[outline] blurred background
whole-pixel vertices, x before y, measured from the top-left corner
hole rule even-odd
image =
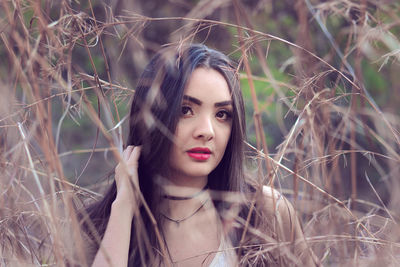
[[[285,194],[295,206],[309,242],[321,262],[327,265],[356,265],[382,263],[395,266],[399,263],[400,167],[400,3],[396,1],[361,0],[357,1],[337,0],[206,0],[194,1],[172,0],[53,1],[3,0],[0,4],[0,108],[1,228],[2,238],[9,241],[10,255],[29,255],[36,259],[42,258],[33,252],[41,246],[31,245],[17,253],[29,221],[21,215],[28,210],[35,211],[36,216],[56,216],[50,209],[60,201],[80,206],[78,199],[98,198],[112,177],[108,175],[117,162],[116,153],[127,136],[127,116],[137,80],[152,55],[164,46],[192,43],[203,43],[226,54],[237,64],[246,105],[248,172],[264,183],[272,185]],[[64,192],[73,193],[72,201],[62,197]],[[57,229],[46,226],[49,236]]]

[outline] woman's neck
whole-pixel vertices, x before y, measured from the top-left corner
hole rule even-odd
[[[165,181],[165,185],[168,186],[172,185],[177,187],[180,187],[182,191],[190,190],[195,191],[204,187],[208,182],[208,177],[207,175],[203,176],[191,176],[176,172],[172,170],[168,170],[164,177],[166,177]],[[173,189],[179,191],[181,190],[178,188]],[[181,192],[184,193],[186,192]]]
[[[186,217],[192,213],[207,201],[210,197],[207,186],[208,181],[207,177],[199,177],[187,179],[182,179],[182,177],[176,177],[175,175],[173,179],[169,178],[167,180],[163,186],[162,195],[160,206],[160,210],[162,214],[166,215],[171,218],[179,220]],[[200,209],[199,211],[195,213],[201,213]]]
[[[167,178],[165,183],[163,186],[163,190],[165,195],[180,197],[187,197],[195,195],[197,193],[205,188],[208,182],[207,176],[203,178],[184,179],[168,178]]]

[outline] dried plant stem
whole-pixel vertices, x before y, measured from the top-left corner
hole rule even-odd
[[[239,36],[239,41],[243,57],[243,61],[249,84],[254,108],[254,118],[256,134],[257,144],[257,149],[260,150],[262,144],[262,146],[264,153],[268,154],[268,147],[267,149],[265,134],[263,129],[262,124],[260,113],[258,107],[258,102],[253,81],[251,76],[251,72],[250,67],[248,61],[247,54],[245,50],[242,33],[240,28],[237,28]],[[261,193],[262,195],[262,191],[259,187],[251,203],[242,235],[239,244],[239,249],[238,254],[241,255],[242,245],[248,229],[250,222],[251,216],[254,211],[255,202]],[[235,15],[239,26],[240,22],[238,10],[237,1],[234,1],[235,5]],[[271,171],[269,160],[265,157],[266,168],[267,166],[267,172]],[[273,207],[275,211],[276,205],[276,201],[273,195]],[[269,182],[270,185],[273,189],[273,183]]]

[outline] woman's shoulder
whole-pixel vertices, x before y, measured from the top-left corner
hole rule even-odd
[[[268,186],[263,186],[260,188],[261,193],[257,199],[256,204],[256,210],[258,210],[258,214],[266,224],[265,225],[273,233],[273,237],[278,243],[281,242],[282,249],[280,252],[283,255],[288,255],[288,259],[294,256],[302,263],[301,266],[316,266],[316,260],[315,260],[312,252],[306,243],[298,216],[290,201],[281,193],[272,187]],[[288,250],[283,249],[286,246],[282,244],[286,244]]]
[[[281,193],[277,190],[272,187],[265,185],[263,185],[262,188],[262,192],[264,197],[268,199],[268,200],[279,199],[283,197]]]
[[[262,211],[267,213],[267,215],[275,216],[278,214],[282,216],[289,216],[288,212],[291,212],[293,209],[293,207],[287,199],[277,190],[270,186],[264,185],[260,188],[259,186],[258,190],[258,194],[256,190],[257,199],[256,204],[258,209]]]
[[[269,225],[274,229],[273,232],[282,232],[281,239],[286,240],[291,239],[297,235],[297,234],[302,232],[295,210],[289,200],[281,193],[273,187],[264,185],[264,186],[257,187],[251,186],[251,193],[248,199],[251,207],[251,201],[255,200],[255,214],[259,219]],[[291,236],[287,234],[291,232]]]
[[[264,211],[269,214],[273,214],[275,218],[281,221],[282,226],[293,227],[294,222],[297,221],[297,216],[295,210],[289,200],[281,193],[277,190],[269,186],[262,186],[262,200],[264,201],[263,206]]]

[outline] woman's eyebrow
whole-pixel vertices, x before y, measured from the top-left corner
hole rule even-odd
[[[203,102],[198,99],[187,95],[185,95],[184,94],[183,99],[198,105],[201,105],[202,103]]]
[[[232,105],[232,101],[230,100],[226,101],[224,101],[215,103],[214,106],[216,107],[220,107],[225,106]]]
[[[184,95],[182,99],[193,103],[197,105],[202,105],[202,101],[196,98],[186,95]],[[226,100],[228,101],[223,101],[215,103],[214,106],[216,107],[220,107],[225,106],[232,105],[232,100]]]

